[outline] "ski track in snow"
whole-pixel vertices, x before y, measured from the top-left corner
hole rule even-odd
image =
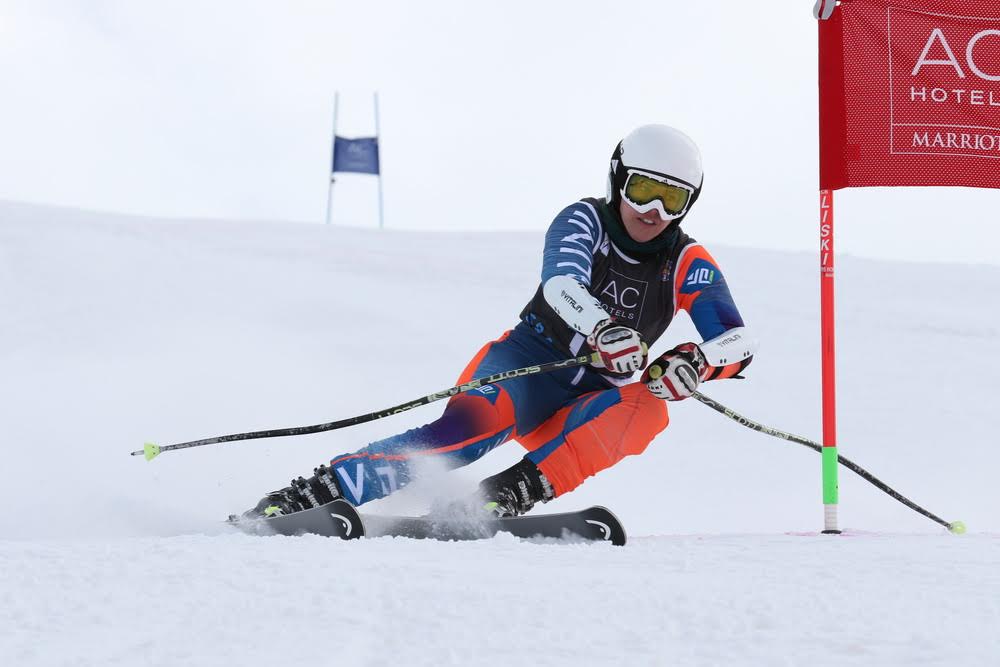
[[[150,220],[0,202],[0,404],[4,409],[0,475],[7,501],[0,523],[0,665],[275,665],[298,659],[344,665],[452,664],[805,665],[1000,665],[1000,494],[993,420],[1000,356],[982,352],[997,343],[999,268],[838,259],[840,451],[911,499],[949,520],[965,519],[971,534],[955,538],[845,470],[841,474],[843,537],[820,536],[820,458],[805,448],[752,432],[691,401],[671,406],[671,426],[640,456],[626,461],[541,511],[605,504],[620,516],[630,534],[629,546],[521,542],[507,535],[476,543],[440,543],[384,538],[348,543],[316,537],[258,538],[232,533],[219,520],[330,457],[435,417],[439,405],[321,436],[242,443],[167,453],[151,464],[127,455],[150,438],[161,444],[237,431],[314,423],[368,412],[449,386],[475,350],[510,326],[537,284],[542,234],[382,233],[307,225]],[[746,381],[708,384],[704,392],[754,420],[818,440],[819,418],[817,266],[815,256],[708,245],[720,261],[743,313],[763,342]],[[460,493],[521,456],[510,442],[472,466],[363,509],[376,512],[420,512],[434,496]],[[686,319],[654,351],[694,336]],[[698,218],[688,228],[697,238],[712,222]]]

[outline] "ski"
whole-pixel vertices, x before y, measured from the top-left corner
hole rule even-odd
[[[561,513],[533,515],[495,519],[472,523],[442,520],[437,520],[432,517],[410,517],[367,515],[363,517],[366,528],[366,535],[371,537],[384,536],[406,537],[415,539],[458,540],[462,541],[489,538],[500,532],[508,533],[520,538],[548,538],[565,540],[608,541],[617,546],[623,546],[627,539],[624,527],[615,515],[605,507],[594,506],[581,510]]]
[[[547,538],[565,540],[607,541],[618,546],[625,545],[627,538],[624,527],[615,515],[604,507],[594,506],[581,510],[568,512],[485,520],[481,522],[467,522],[443,520],[427,517],[360,515],[355,508],[344,500],[335,500],[325,505],[283,516],[246,520],[234,515],[230,517],[228,523],[245,532],[260,535],[291,535],[314,534],[345,539],[387,536],[448,541],[457,540],[461,541],[491,538],[501,531],[522,538]]]
[[[293,536],[307,534],[313,534],[344,539],[357,539],[365,536],[365,524],[353,505],[342,499],[336,499],[325,505],[280,516],[256,519],[245,519],[235,515],[230,516],[227,523],[247,533],[258,535],[282,535]]]

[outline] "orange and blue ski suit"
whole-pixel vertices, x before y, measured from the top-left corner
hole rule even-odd
[[[347,500],[357,505],[385,496],[413,481],[417,460],[431,455],[451,467],[467,465],[510,439],[517,440],[527,451],[526,455],[547,478],[557,497],[576,488],[587,478],[631,455],[640,454],[669,423],[667,403],[649,392],[644,383],[608,376],[600,369],[587,366],[515,378],[464,393],[450,399],[441,417],[426,425],[371,443],[359,451],[332,458],[330,465]],[[608,216],[615,215],[603,200],[587,198],[568,206],[555,218],[546,236],[541,283],[555,275],[569,275],[586,287],[615,321],[638,330],[650,346],[661,336],[679,309],[687,312],[705,341],[744,325],[720,269],[707,250],[674,225],[672,243],[652,255],[629,254],[617,246],[607,234]],[[483,347],[458,378],[459,383],[505,371],[564,359],[587,351],[585,337],[571,329],[546,302],[541,285],[514,328]],[[751,361],[749,357],[737,363],[709,369],[708,380],[734,377]]]

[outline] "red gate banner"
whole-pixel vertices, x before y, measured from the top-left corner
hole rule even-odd
[[[1000,188],[1000,0],[843,0],[829,19],[819,21],[820,189],[867,186],[963,186]]]

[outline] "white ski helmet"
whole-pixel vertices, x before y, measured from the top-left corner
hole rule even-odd
[[[638,127],[619,142],[611,158],[608,179],[607,201],[616,214],[622,199],[641,214],[655,209],[663,220],[679,222],[687,213],[699,196],[703,182],[703,171],[700,151],[692,139],[678,130],[665,125],[651,124]]]

